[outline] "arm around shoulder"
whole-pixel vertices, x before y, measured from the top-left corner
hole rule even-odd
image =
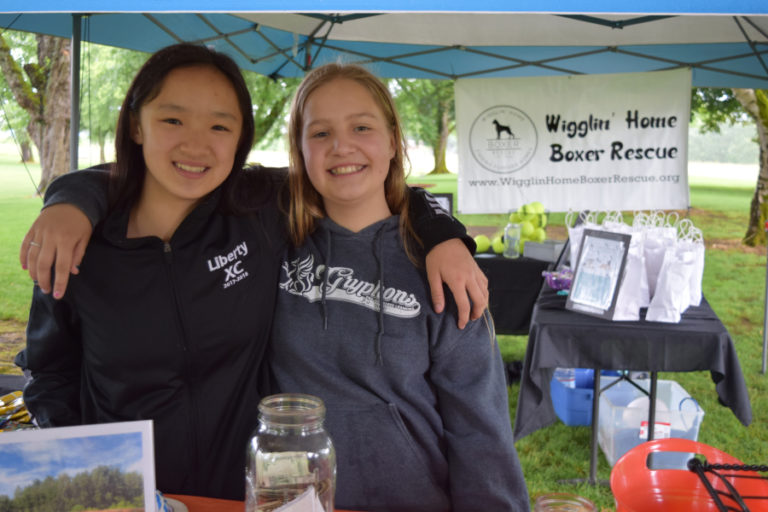
[[[455,238],[459,239],[463,242],[470,253],[474,254],[476,248],[474,240],[468,236],[465,226],[442,207],[432,195],[422,188],[414,187],[409,189],[410,193],[409,200],[409,214],[413,223],[414,230],[421,240],[424,246],[425,252],[429,252],[440,243]]]
[[[109,171],[104,166],[71,172],[60,176],[52,181],[46,192],[44,206],[45,208],[57,204],[65,203],[74,205],[88,217],[93,227],[106,217],[108,210]]]
[[[430,194],[422,189],[410,188],[409,213],[416,233],[423,242],[426,255],[425,264],[435,312],[442,312],[445,304],[442,282],[446,283],[451,291],[458,306],[459,315],[457,320],[459,328],[463,328],[469,319],[478,319],[488,304],[488,280],[473,258],[475,247],[474,240],[468,236],[465,227],[442,208]]]
[[[92,232],[92,228],[108,214],[108,196],[109,174],[103,167],[66,173],[53,181],[46,192],[44,208],[23,239],[19,254],[21,267],[28,270],[32,279],[38,283],[42,291],[48,294],[51,290],[51,269],[55,265],[56,281],[53,285],[54,298],[60,298],[65,294],[69,273],[76,274]]]

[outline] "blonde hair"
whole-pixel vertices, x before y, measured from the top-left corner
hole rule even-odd
[[[319,67],[309,72],[298,87],[292,102],[289,123],[289,184],[290,190],[289,227],[291,239],[298,246],[314,231],[317,220],[326,216],[322,197],[313,186],[308,177],[301,148],[302,132],[304,121],[304,110],[309,97],[318,88],[336,79],[344,79],[354,81],[366,89],[382,112],[394,139],[395,150],[384,185],[387,204],[392,214],[400,214],[400,230],[408,256],[414,261],[412,255],[413,243],[420,244],[408,216],[408,193],[404,163],[407,158],[406,144],[397,111],[393,99],[386,86],[373,74],[361,66],[352,64],[330,63]]]

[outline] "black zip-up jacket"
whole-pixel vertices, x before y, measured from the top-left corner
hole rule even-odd
[[[33,379],[24,391],[25,403],[43,427],[153,419],[157,487],[164,492],[238,499],[243,498],[246,443],[257,423],[258,375],[272,320],[279,268],[285,240],[275,208],[267,208],[246,217],[225,216],[215,212],[219,194],[215,193],[186,218],[168,243],[154,237],[126,239],[127,211],[111,215],[90,241],[79,276],[73,276],[64,298],[58,302],[35,287],[28,327],[26,357]]]
[[[41,427],[153,419],[157,488],[164,492],[243,500],[246,444],[257,425],[260,369],[272,321],[281,257],[287,242],[284,218],[276,204],[278,194],[263,190],[272,183],[259,178],[243,188],[264,203],[241,217],[219,212],[220,190],[215,191],[182,222],[168,244],[155,237],[125,239],[128,211],[111,213],[95,230],[77,276],[72,276],[65,298],[56,301],[35,287],[27,332],[27,348],[19,359],[34,377],[24,391],[25,402]],[[46,204],[75,201],[95,222],[105,213],[106,172],[79,172],[66,175],[51,186]],[[417,191],[411,210],[418,233],[428,249],[443,240],[459,236],[473,249],[463,227],[451,217],[436,212]]]

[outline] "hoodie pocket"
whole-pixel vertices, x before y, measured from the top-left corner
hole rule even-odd
[[[355,509],[386,510],[446,510],[450,508],[446,491],[447,485],[446,463],[441,453],[438,460],[430,460],[429,452],[437,452],[438,440],[424,440],[421,445],[409,432],[395,404],[374,405],[367,407],[355,408],[327,405],[326,425],[336,447],[337,461],[337,483],[336,502],[339,507]]]

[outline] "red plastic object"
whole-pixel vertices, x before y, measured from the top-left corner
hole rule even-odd
[[[618,460],[611,473],[610,484],[616,503],[616,512],[717,512],[718,508],[697,474],[686,469],[649,469],[647,462],[649,454],[663,452],[677,452],[702,454],[710,464],[744,464],[736,458],[708,445],[694,441],[676,438],[668,438],[643,443],[633,448]],[[750,476],[759,478],[727,478],[743,498],[749,496],[768,496],[768,482],[755,472],[739,471],[738,474],[743,477]],[[751,512],[768,512],[768,499],[748,499],[744,501]],[[724,491],[726,487],[717,477],[708,474],[708,479],[716,490]],[[724,505],[734,507],[730,510],[741,510],[733,500],[721,495],[720,498]],[[734,473],[722,469],[721,473]]]

